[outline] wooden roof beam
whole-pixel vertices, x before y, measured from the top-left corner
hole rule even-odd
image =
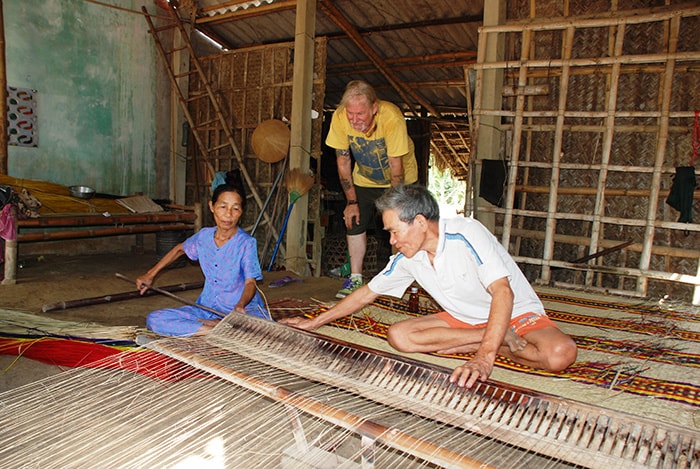
[[[421,104],[424,108],[437,117],[441,114],[428,102],[404,84],[392,70],[388,66],[385,60],[366,42],[355,28],[330,0],[320,0],[319,5],[323,12],[342,29],[346,32],[353,42],[365,53],[375,66],[381,72],[402,98],[416,116],[420,116],[414,107],[412,101],[416,101]]]
[[[483,22],[483,13],[478,15],[450,18],[434,19],[412,22],[378,26],[367,28],[357,28],[356,30],[363,35],[381,32],[408,30],[412,30],[426,27],[443,26],[457,24],[469,24],[474,23],[481,26]],[[347,36],[344,33],[338,32],[326,35],[330,39],[337,39]]]
[[[445,145],[450,151],[454,158],[454,160],[460,167],[468,173],[469,169],[467,165],[465,165],[460,156],[444,133],[441,130],[438,132]],[[449,166],[454,167],[454,164]]]
[[[427,55],[391,58],[384,61],[388,64],[392,66],[393,69],[404,68],[408,69],[453,66],[457,67],[475,63],[476,57],[476,51],[465,51],[461,52],[455,52]],[[328,64],[327,70],[345,69],[349,68],[354,71],[362,67],[372,67],[372,61],[357,61],[334,64]]]

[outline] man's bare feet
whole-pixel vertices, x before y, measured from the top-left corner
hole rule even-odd
[[[510,329],[508,329],[505,336],[504,341],[504,345],[507,345],[510,351],[514,353],[521,351],[525,348],[528,343],[525,339],[519,336],[514,332]]]
[[[508,329],[503,341],[503,345],[508,347],[511,353],[515,353],[523,350],[527,346],[528,342],[523,338],[514,333],[512,330]],[[445,354],[463,354],[478,351],[480,344],[478,343],[471,344],[467,344],[446,349],[436,351],[436,353]]]
[[[468,344],[441,350],[436,351],[436,353],[443,354],[464,354],[477,351],[480,344]]]

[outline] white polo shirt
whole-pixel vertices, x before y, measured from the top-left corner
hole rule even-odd
[[[507,276],[514,294],[514,306],[511,318],[529,312],[545,314],[543,305],[522,272],[513,259],[493,235],[479,222],[471,218],[457,217],[439,220],[439,239],[435,258],[432,266],[425,251],[419,251],[410,259],[400,254],[393,255],[384,269],[368,283],[369,289],[378,294],[400,297],[414,280],[425,289],[442,308],[456,318],[470,324],[481,324],[488,320],[492,296],[485,289],[496,280]]]

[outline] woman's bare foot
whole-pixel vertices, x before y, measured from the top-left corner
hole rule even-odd
[[[198,321],[203,324],[199,329],[194,335],[205,335],[212,331],[220,321],[221,320],[213,320],[201,319]]]

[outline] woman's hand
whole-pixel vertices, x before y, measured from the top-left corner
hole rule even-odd
[[[138,290],[142,296],[148,289],[151,286],[154,279],[154,276],[147,274],[137,277],[135,282],[137,290]]]

